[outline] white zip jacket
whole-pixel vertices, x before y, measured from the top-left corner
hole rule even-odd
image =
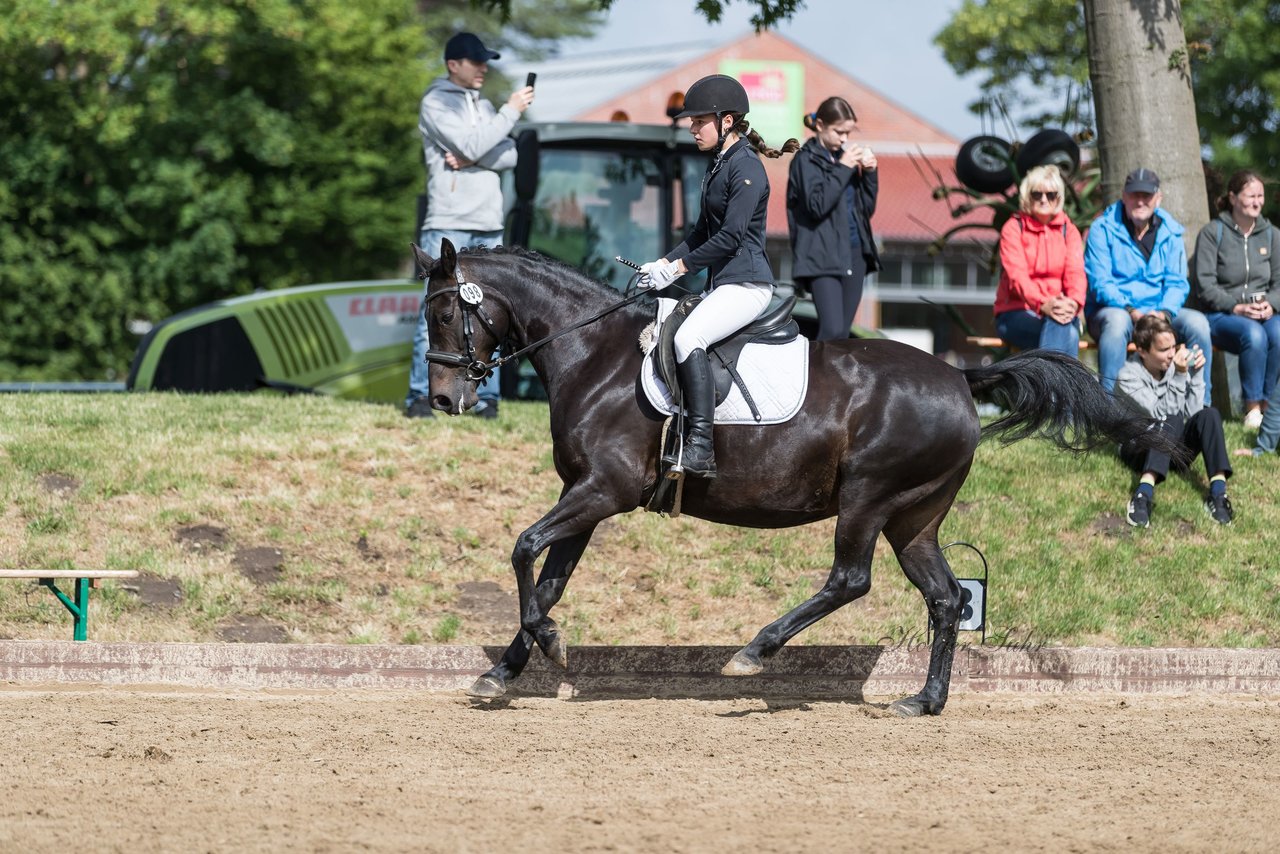
[[[428,210],[423,228],[477,231],[502,230],[504,206],[499,171],[515,167],[517,158],[514,141],[509,134],[521,114],[507,104],[497,111],[487,99],[480,99],[478,91],[466,89],[441,76],[432,82],[423,96],[420,106],[419,129],[422,135],[427,173]],[[459,170],[450,169],[443,158],[446,150],[462,160],[473,161],[473,165]]]

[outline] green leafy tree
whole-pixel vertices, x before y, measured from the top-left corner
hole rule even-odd
[[[1280,43],[1275,36],[1280,24],[1280,3],[1268,0],[1188,0],[1184,5],[1185,27],[1202,139],[1211,153],[1214,169],[1224,175],[1245,166],[1273,178],[1280,174]],[[1273,193],[1269,200],[1269,218],[1280,218],[1280,199]]]
[[[361,276],[395,267],[411,228],[418,171],[414,122],[406,119],[425,79],[418,60],[426,47],[411,6],[399,0],[319,0],[305,5],[287,0],[250,0],[232,5],[218,0],[80,0],[75,3],[15,0],[0,39],[0,110],[12,124],[0,141],[0,289],[7,333],[0,341],[0,369],[11,376],[119,377],[137,340],[125,327],[133,317],[151,320],[211,299],[312,280]]]
[[[956,73],[986,75],[981,84],[984,98],[969,107],[977,113],[1007,108],[1028,125],[1042,125],[1052,117],[1043,111],[1043,104],[1061,99],[1065,110],[1086,124],[1092,121],[1091,103],[1087,97],[1089,73],[1084,13],[1081,4],[1054,0],[965,0],[934,40]],[[1028,92],[1037,96],[1034,104],[1028,99]]]
[[[307,282],[383,276],[403,266],[415,223],[414,197],[422,185],[421,144],[416,126],[416,105],[431,76],[442,71],[442,46],[463,25],[492,38],[498,24],[465,1],[416,3],[412,0],[104,0],[8,0],[0,32],[0,301],[6,335],[0,337],[0,378],[120,378],[137,343],[130,320],[155,321],[209,300]],[[533,50],[563,35],[584,35],[595,21],[585,0],[528,1],[529,9],[494,42]]]

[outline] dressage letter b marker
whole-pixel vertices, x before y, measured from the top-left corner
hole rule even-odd
[[[983,629],[985,618],[985,581],[981,579],[962,578],[957,580],[961,588],[961,614],[958,629],[965,631],[978,631]]]

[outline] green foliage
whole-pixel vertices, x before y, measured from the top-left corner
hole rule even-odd
[[[158,319],[202,301],[315,279],[366,276],[393,268],[402,254],[395,244],[412,230],[413,195],[420,178],[412,110],[426,78],[416,61],[427,47],[404,0],[319,0],[310,4],[273,0],[228,4],[215,0],[83,0],[74,4],[16,0],[0,38],[0,110],[22,128],[0,139],[0,282],[7,333],[0,345],[0,369],[11,376],[118,377],[136,343],[125,327],[130,318]]]
[[[1087,47],[1083,12],[1079,3],[1064,3],[1059,0],[965,0],[946,26],[934,37],[946,60],[959,74],[981,72],[987,76],[982,85],[984,101],[971,107],[976,111],[986,110],[989,103],[1004,104],[1014,108],[1024,106],[1028,82],[1040,96],[1065,97],[1069,100],[1088,85]],[[1045,116],[1030,119],[1031,124],[1044,124]]]
[[[461,620],[456,614],[446,614],[437,622],[432,632],[432,637],[438,642],[443,643],[447,643],[451,641],[456,637],[461,626]]]
[[[1280,44],[1274,36],[1280,23],[1280,5],[1272,0],[1196,0],[1185,4],[1185,28],[1196,96],[1197,115],[1203,140],[1212,153],[1213,165],[1225,175],[1244,166],[1274,178],[1280,165],[1280,142],[1275,133],[1280,124]],[[1269,198],[1268,215],[1275,220],[1280,211],[1275,195]]]

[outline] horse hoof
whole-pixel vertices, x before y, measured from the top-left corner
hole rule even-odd
[[[732,677],[753,676],[763,672],[763,663],[757,658],[739,650],[722,669],[722,675]]]
[[[567,669],[567,646],[563,641],[560,633],[556,631],[543,643],[539,644],[546,658],[562,669]]]
[[[924,708],[921,702],[915,698],[907,698],[893,702],[889,707],[889,711],[899,717],[906,718],[921,717],[924,713]]]
[[[489,675],[485,675],[478,678],[467,691],[468,696],[483,699],[494,699],[504,696],[506,692],[505,684],[501,680]]]
[[[918,695],[896,701],[889,706],[890,711],[900,717],[908,718],[929,715],[936,716],[941,714],[945,701],[927,700]]]

